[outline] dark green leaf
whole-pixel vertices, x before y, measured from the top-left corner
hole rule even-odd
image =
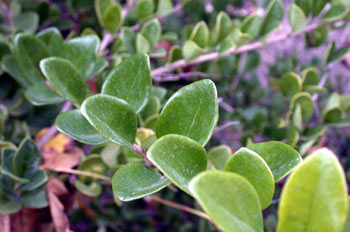
[[[45,105],[56,104],[60,103],[64,101],[64,99],[59,96],[53,91],[43,83],[39,83],[35,85],[34,85],[26,90],[25,92],[25,96],[29,102],[34,105],[39,106]]]
[[[270,33],[276,29],[280,26],[280,21],[282,20],[284,12],[283,5],[281,1],[282,0],[271,0],[268,7],[260,29],[259,35],[263,37],[267,36]]]

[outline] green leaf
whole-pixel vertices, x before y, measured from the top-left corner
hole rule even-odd
[[[342,18],[348,13],[348,9],[342,4],[332,4],[331,8],[323,15],[321,21],[322,23],[326,23],[334,21],[336,21]]]
[[[262,209],[264,209],[268,207],[273,197],[275,185],[274,178],[272,173],[266,162],[255,152],[249,149],[245,148],[241,148],[236,152],[233,155],[227,162],[225,166],[225,171],[237,173],[247,179],[252,185],[255,189],[259,196],[260,201]]]
[[[145,54],[136,54],[122,61],[122,63],[117,66],[111,71],[103,85],[102,89],[102,93],[114,96],[124,100],[130,104],[136,112],[140,112],[144,108],[147,103],[148,98],[151,92],[152,86],[152,79],[150,73],[150,68],[149,57]]]
[[[123,43],[128,49],[131,53],[135,53],[136,51],[136,33],[127,27],[126,27],[122,29],[121,35],[120,37]]]
[[[217,93],[215,85],[211,80],[206,79],[206,80],[197,81],[178,90],[168,101],[164,107],[156,124],[156,136],[159,138],[167,134],[178,134],[187,136],[204,146],[210,138],[216,126],[218,119],[218,110]]]
[[[63,43],[64,41],[62,36],[59,30],[56,28],[51,27],[44,30],[37,34],[36,37],[43,41],[46,45],[50,51],[54,56],[58,56],[61,54],[63,47]]]
[[[337,49],[335,47],[335,41],[333,41],[327,48],[324,58],[324,62],[326,66],[327,65],[331,63],[337,62],[343,59],[350,50],[350,48],[346,47],[344,47]]]
[[[136,3],[135,7],[136,15],[138,19],[142,20],[150,17],[153,13],[155,8],[153,0],[140,0]]]
[[[303,84],[304,88],[306,86],[315,86],[319,84],[319,77],[318,72],[315,68],[311,67],[308,68],[304,70],[303,71],[301,75],[302,76]]]
[[[253,38],[250,34],[242,33],[240,29],[237,27],[236,26],[233,30],[232,34],[231,32],[231,37],[232,37],[234,41],[237,46],[241,46],[250,42]]]
[[[40,187],[46,183],[48,179],[48,176],[46,172],[41,170],[37,170],[37,171],[33,173],[34,174],[29,177],[30,182],[26,184],[21,185],[20,189],[19,189],[21,192],[26,191],[31,191],[36,189]]]
[[[313,0],[309,1],[311,0],[294,0],[295,5],[296,5],[301,9],[302,9],[306,17],[307,16],[308,16],[310,12],[312,9],[312,4]]]
[[[13,160],[13,164],[14,172],[17,176],[28,178],[32,176],[38,170],[41,160],[41,156],[40,152],[35,143],[32,139],[28,138],[25,138],[21,143],[17,151],[14,156]]]
[[[151,116],[159,113],[160,108],[161,108],[159,99],[153,96],[151,96],[148,101],[146,105],[142,110],[140,113],[142,119],[146,119]]]
[[[283,5],[281,1],[282,0],[271,0],[267,8],[265,16],[261,25],[259,35],[263,37],[267,36],[270,33],[276,29],[280,26],[280,21],[282,20],[284,12]]]
[[[188,185],[192,178],[199,173],[205,170],[207,166],[207,161],[206,152],[202,146],[193,140],[181,135],[166,135],[155,142],[150,148],[147,153],[147,157],[159,170],[180,188],[189,194]]]
[[[5,175],[15,181],[21,183],[28,183],[29,181],[29,179],[27,178],[23,178],[16,173],[16,169],[14,166],[14,158],[16,151],[15,149],[7,148],[3,148],[1,154],[1,172],[4,176]]]
[[[292,124],[297,130],[302,131],[303,127],[302,114],[301,108],[299,104],[297,104],[293,112],[292,119]]]
[[[95,182],[92,182],[88,184],[86,184],[79,180],[75,180],[74,182],[74,186],[78,189],[78,191],[90,197],[96,197],[100,195],[102,191],[102,186]]]
[[[253,186],[244,178],[238,174],[219,171],[206,171],[196,176],[190,183],[190,191],[203,208],[213,220],[214,222],[221,230],[231,232],[257,232],[263,230],[263,225],[260,202],[257,194]]]
[[[249,52],[248,51],[247,56],[245,61],[244,70],[244,71],[249,72],[250,72],[258,68],[260,64],[261,60],[261,58],[260,53],[253,51]]]
[[[83,79],[85,80],[89,79],[95,75],[100,71],[107,65],[106,61],[102,58],[97,56],[98,50],[99,50],[100,42],[99,38],[95,35],[88,35],[84,36],[75,38],[69,40],[64,43],[64,47],[60,57],[64,58],[70,61],[74,64],[77,69],[80,73]]]
[[[296,74],[292,72],[286,72],[282,77],[280,81],[280,88],[282,93],[286,96],[290,98],[301,91],[302,87],[302,81],[299,75]]]
[[[79,109],[75,110],[72,110],[61,113],[57,116],[56,121],[56,126],[59,131],[67,135],[80,142],[92,145],[97,145],[102,144],[107,142],[108,140],[106,139],[96,131],[82,115]]]
[[[170,63],[174,62],[178,60],[181,60],[183,56],[182,54],[182,50],[180,46],[175,45],[171,47],[169,54],[169,58],[168,62]]]
[[[172,11],[173,7],[172,1],[170,0],[160,0],[162,1],[158,1],[157,11],[157,15],[160,16],[164,16],[168,14]]]
[[[149,50],[152,50],[154,46],[158,41],[161,35],[162,30],[158,19],[152,19],[143,25],[141,30],[140,33],[142,34],[144,38],[146,38],[149,43],[151,49]]]
[[[20,14],[13,18],[13,23],[15,28],[20,31],[26,31],[24,32],[34,33],[36,30],[38,26],[39,22],[39,15],[35,12],[27,11],[27,12]]]
[[[330,0],[313,0],[312,3],[312,7],[310,9],[311,12],[313,17],[317,16],[322,11],[325,6],[329,1]]]
[[[136,49],[138,53],[149,53],[151,51],[151,47],[149,42],[142,34],[138,33],[136,37]]]
[[[214,147],[209,150],[207,155],[210,163],[215,169],[223,170],[226,162],[229,158],[231,155],[231,148],[225,145],[221,145]]]
[[[340,97],[338,93],[334,93],[330,95],[327,100],[324,108],[322,112],[322,118],[325,123],[330,123],[335,122],[341,119],[342,114],[341,107]]]
[[[327,27],[319,27],[312,32],[304,34],[306,35],[306,37],[307,45],[310,47],[318,47],[325,43],[327,41],[329,33],[329,28]]]
[[[279,220],[277,232],[314,231],[341,231],[346,218],[348,205],[347,190],[345,176],[340,164],[335,155],[329,150],[324,148],[316,151],[307,157],[303,163],[299,166],[295,170],[288,179],[283,189],[279,209]]]
[[[139,199],[156,192],[162,189],[171,183],[167,178],[157,173],[146,168],[142,163],[138,162],[130,162],[118,170],[114,175],[112,180],[112,184],[113,192],[118,196],[120,200],[125,201],[129,201]]]
[[[106,138],[113,142],[118,144],[122,146],[127,146],[131,148],[136,136],[137,122],[136,114],[130,105],[121,99],[112,96],[101,94],[97,94],[86,99],[83,103],[81,107],[81,111],[83,115],[96,130]]]
[[[302,116],[303,120],[309,120],[311,117],[313,113],[314,109],[314,103],[310,94],[306,92],[301,92],[296,94],[295,94],[292,99],[290,105],[290,109],[293,111],[297,104],[299,104],[300,105],[302,113]]]
[[[306,17],[302,9],[297,6],[296,4],[292,4],[289,13],[289,19],[292,29],[293,32],[299,32],[303,30],[306,24]]]
[[[182,52],[184,59],[185,57],[186,62],[189,62],[204,53],[204,50],[201,48],[194,42],[190,40],[186,40],[182,48]]]
[[[199,47],[203,48],[207,45],[209,38],[209,30],[205,22],[204,21],[200,21],[202,22],[197,23],[193,30],[189,39],[196,43]]]
[[[43,73],[51,85],[57,92],[61,96],[65,99],[74,103],[75,104],[80,105],[84,100],[86,96],[87,89],[87,85],[77,70],[70,61],[60,58],[53,57],[45,59],[40,62],[40,66]]]
[[[40,61],[45,58],[51,56],[51,54],[43,41],[30,34],[17,34],[14,39],[14,52],[10,55],[4,57],[3,62],[3,66],[4,70],[10,74],[15,80],[25,87],[28,87],[35,84],[43,81],[43,77],[40,71],[39,66]]]
[[[102,16],[103,20],[103,27],[108,31],[111,33],[115,33],[122,24],[123,22],[122,13],[122,9],[120,5],[116,3],[113,3],[104,11]]]
[[[216,22],[214,30],[214,38],[216,38],[215,43],[217,43],[224,39],[227,36],[232,32],[233,26],[232,22],[229,16],[224,12],[220,12],[217,17],[216,20]]]
[[[254,38],[256,38],[259,34],[261,24],[261,20],[258,14],[254,14],[250,16],[249,16],[244,19],[240,28],[241,32],[245,34],[249,34]]]
[[[276,183],[278,181],[290,173],[302,160],[302,159],[298,152],[288,145],[280,142],[274,141],[269,142],[258,143],[248,146],[249,149],[254,151],[265,160],[272,172]]]
[[[145,128],[149,128],[150,129],[155,130],[157,119],[158,121],[159,115],[160,114],[154,114],[156,115],[152,115],[147,118],[144,122],[143,125]]]
[[[45,105],[56,104],[60,103],[64,101],[64,99],[59,96],[53,91],[43,83],[39,83],[39,84],[34,85],[29,88],[25,91],[25,96],[29,102],[34,105],[39,106]]]
[[[99,155],[95,154],[91,154],[82,161],[79,166],[78,169],[79,170],[87,172],[89,172],[100,175],[106,175],[107,170],[108,172],[108,167],[103,161],[102,157]],[[86,183],[94,182],[98,180],[98,179],[92,177],[79,175],[79,180],[80,180]]]

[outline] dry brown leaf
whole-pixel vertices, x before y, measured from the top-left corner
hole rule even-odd
[[[63,152],[53,151],[44,151],[42,152],[43,164],[41,165],[41,169],[46,169],[65,168],[72,168],[78,165],[80,162],[83,155],[83,151],[80,149],[76,147],[72,147]]]

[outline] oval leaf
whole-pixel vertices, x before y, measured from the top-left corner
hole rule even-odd
[[[293,232],[297,231],[304,232],[310,231],[329,232],[337,232],[341,231],[345,221],[347,213],[348,204],[346,183],[344,173],[335,155],[329,150],[325,148],[316,151],[306,158],[304,162],[292,173],[283,189],[279,211],[279,220],[277,232]]]
[[[202,146],[196,142],[184,136],[180,135],[166,135],[154,143],[150,148],[147,153],[149,160],[153,163],[172,181],[180,188],[189,194],[188,185],[192,178],[199,173],[205,170],[207,166],[207,161],[206,152]]]
[[[102,88],[102,93],[114,96],[124,100],[132,106],[137,113],[147,104],[148,98],[151,92],[152,86],[152,81],[150,73],[150,69],[149,58],[146,54],[136,54],[126,59],[120,64],[115,68],[112,71],[108,76]]]
[[[108,140],[98,133],[83,116],[79,110],[73,110],[60,113],[56,119],[56,126],[59,131],[67,135],[80,142],[92,145],[98,145],[107,142]]]
[[[161,113],[156,125],[156,134],[158,138],[167,134],[178,134],[187,136],[204,146],[210,138],[216,126],[218,118],[218,111],[217,94],[215,84],[209,80],[201,80],[203,81],[198,81],[184,87],[179,90],[168,100]]]
[[[65,100],[59,96],[53,91],[43,83],[39,83],[39,84],[34,85],[29,88],[25,91],[25,96],[27,99],[29,101],[34,105],[38,106],[61,103]]]
[[[83,103],[81,107],[81,111],[83,115],[98,132],[111,141],[118,144],[122,146],[127,146],[131,148],[136,136],[137,122],[137,118],[135,113],[129,104],[122,100],[118,98],[111,96],[102,94],[98,94],[90,97],[86,99]]]
[[[280,180],[295,168],[302,160],[301,156],[299,154],[295,149],[288,145],[281,142],[273,141],[271,142],[259,143],[248,146],[249,149],[254,151],[263,158],[268,165],[272,172],[274,176],[276,182]]]
[[[146,168],[142,163],[138,162],[130,162],[118,170],[114,175],[112,180],[112,184],[113,192],[118,196],[120,200],[125,201],[129,201],[139,199],[156,192],[162,189],[171,183],[167,178],[157,173]]]
[[[297,93],[301,91],[302,87],[302,82],[301,78],[297,74],[290,72],[288,72],[283,75],[280,81],[280,87],[281,91],[284,95],[288,97],[292,97]]]
[[[73,65],[67,60],[60,58],[52,57],[54,58],[49,58],[45,59],[40,62],[40,66],[43,73],[57,93],[67,100],[79,105],[82,103],[86,96],[87,87],[86,83],[82,78],[79,73]]]
[[[268,207],[273,197],[275,185],[273,175],[270,169],[264,160],[255,152],[249,149],[245,148],[241,148],[236,152],[233,155],[227,162],[224,170],[227,171],[236,173],[242,176],[248,180],[252,184],[259,196],[260,201],[262,209],[264,209]]]
[[[203,208],[213,220],[216,225],[223,231],[236,232],[257,232],[263,230],[261,208],[258,195],[252,185],[244,178],[238,174],[218,171],[207,171],[200,174],[193,179],[190,184],[190,190]]]

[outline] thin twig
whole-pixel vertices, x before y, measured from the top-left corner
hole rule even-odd
[[[94,178],[103,180],[109,182],[111,182],[111,178],[107,177],[108,176],[101,175],[94,173],[83,171],[75,169],[65,168],[61,168],[57,167],[59,168],[54,168],[44,169],[46,170],[58,172],[73,174],[82,176],[86,176]]]
[[[211,222],[212,222],[212,220],[208,215],[201,211],[179,204],[173,202],[157,197],[153,195],[152,195],[145,197],[146,202],[148,200],[149,200],[163,204],[169,206],[173,208],[178,209],[191,214],[201,217]]]
[[[37,145],[39,149],[42,149],[45,144],[57,133],[57,129],[55,123],[54,123],[42,137],[38,140]],[[64,103],[60,111],[60,113],[67,111],[72,108],[72,103],[68,101]]]
[[[232,113],[234,110],[232,106],[222,100],[224,99],[220,97],[219,99],[218,97],[218,102],[219,106],[226,110],[227,112]]]
[[[238,121],[231,121],[227,122],[220,126],[216,128],[216,131],[215,129],[214,134],[216,134],[225,129],[229,127],[234,126],[240,125],[240,122]]]
[[[152,79],[159,82],[168,82],[177,81],[181,79],[183,79],[188,80],[188,79],[192,80],[193,77],[195,77],[213,79],[217,79],[221,77],[220,75],[214,74],[209,74],[201,72],[185,72],[187,73],[169,74],[165,74],[161,76],[157,76]]]
[[[182,68],[189,65],[194,65],[205,62],[209,61],[213,61],[219,58],[219,57],[223,57],[235,54],[245,53],[254,50],[260,49],[268,45],[275,43],[280,42],[289,38],[300,35],[304,33],[312,31],[318,28],[320,25],[319,23],[315,23],[307,26],[302,31],[295,33],[287,33],[279,35],[275,35],[271,36],[267,39],[265,43],[259,42],[261,41],[256,41],[246,45],[237,48],[233,48],[222,54],[218,52],[213,52],[199,56],[199,57],[187,63],[184,59],[179,60],[172,63],[167,66],[160,67],[151,71],[152,78],[153,77],[161,75],[165,73],[169,73],[177,69]]]

